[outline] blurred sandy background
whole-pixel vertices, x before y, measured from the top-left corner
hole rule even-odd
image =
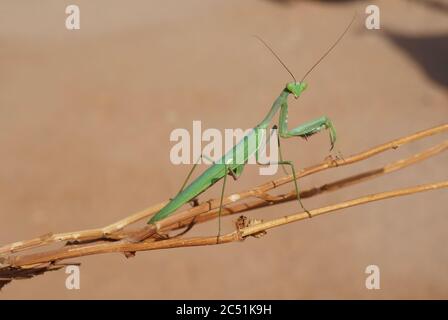
[[[250,35],[259,34],[274,47],[299,78],[337,37],[357,9],[361,17],[341,44],[308,79],[309,88],[299,100],[290,102],[289,127],[328,114],[339,132],[339,149],[346,155],[447,121],[448,115],[448,37],[448,8],[415,1],[376,1],[381,10],[382,31],[369,31],[364,28],[364,7],[371,2],[234,1],[110,1],[23,1],[3,0],[0,5],[0,220],[0,244],[44,234],[103,226],[175,194],[190,167],[171,165],[169,133],[176,128],[191,128],[192,120],[202,120],[203,128],[250,128],[263,118],[289,77],[269,53]],[[63,270],[29,280],[12,282],[0,294],[0,299],[21,298],[135,298],[142,299],[185,298],[284,298],[448,298],[447,191],[441,190],[362,206],[270,231],[266,237],[229,245],[142,253],[129,260],[118,254],[75,259],[81,263],[81,290],[66,290]],[[447,153],[418,165],[354,187],[306,200],[308,208],[334,203],[365,194],[447,179]],[[348,168],[342,168],[303,179],[300,184],[305,188],[402,158],[445,138],[441,136],[423,140]],[[293,159],[300,168],[323,160],[328,154],[328,134],[320,134],[307,141],[292,138],[283,144],[286,158]],[[257,176],[258,170],[252,165],[237,182],[229,182],[229,192],[244,189],[267,178]],[[81,31],[65,30],[65,6],[75,3],[81,8]],[[377,264],[381,270],[381,289],[369,291],[364,287],[366,265]],[[298,211],[296,202],[274,208],[246,213],[250,217],[273,217]],[[196,233],[216,234],[216,224],[197,228]],[[217,196],[220,188],[216,186],[201,199]],[[223,221],[226,230],[232,230],[234,217]]]

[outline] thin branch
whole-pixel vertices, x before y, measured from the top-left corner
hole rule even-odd
[[[91,241],[104,239],[117,240],[122,237],[118,235],[114,236],[115,233],[123,229],[127,226],[155,213],[161,209],[167,202],[163,202],[154,206],[150,207],[118,221],[103,228],[92,229],[72,232],[54,234],[50,233],[33,239],[15,242],[4,246],[0,247],[0,257],[6,253],[13,253],[50,244],[57,242],[70,241],[76,242],[77,241]]]
[[[92,241],[104,239],[116,240],[121,238],[122,234],[114,235],[131,224],[143,219],[148,218],[161,209],[167,202],[162,202],[118,221],[102,228],[55,234],[50,233],[33,239],[15,242],[0,247],[0,256],[38,247],[58,242],[68,241],[77,242]],[[401,145],[443,132],[448,130],[448,124],[442,124],[442,125],[418,132],[414,134],[397,139],[351,156],[343,160],[329,160],[303,170],[298,173],[297,178],[302,177],[328,169],[357,162],[368,158],[385,151],[396,148]],[[292,181],[293,177],[289,175],[276,180],[265,183],[252,189],[238,193],[224,199],[224,206],[237,199],[240,201],[250,197],[260,195],[279,186],[283,185]],[[159,225],[159,229],[165,230],[171,225],[183,226],[183,221],[188,221],[198,215],[217,208],[219,201],[218,199],[213,199],[191,210],[183,212],[183,216],[174,215],[174,221],[165,219],[163,225]],[[148,227],[141,231],[140,237],[144,238],[155,233],[156,229]]]
[[[408,195],[421,192],[445,188],[448,188],[448,180],[442,182],[426,184],[397,190],[373,194],[347,201],[309,211],[312,218],[313,217],[327,213],[363,204],[390,198]],[[241,230],[241,235],[244,237],[287,224],[298,221],[311,218],[306,212],[301,212],[299,213],[283,217],[258,224],[253,226],[249,226]]]
[[[424,130],[408,136],[400,138],[367,150],[344,159],[330,159],[317,165],[309,167],[300,171],[296,176],[297,179],[303,177],[323,171],[327,169],[352,164],[361,161],[385,151],[392,149],[396,149],[402,145],[422,138],[437,134],[448,130],[448,124],[444,124],[430,129]],[[218,208],[221,202],[220,199],[213,199],[191,209],[168,217],[155,223],[155,225],[150,225],[137,232],[131,239],[131,241],[140,241],[154,235],[159,231],[180,223],[186,220],[191,219],[205,212]],[[252,189],[234,194],[224,197],[222,204],[225,206],[231,203],[255,196],[264,194],[268,191],[293,181],[293,176],[289,175],[276,180],[270,181]]]
[[[300,192],[300,197],[303,199],[327,192],[334,191],[346,187],[354,185],[385,174],[391,173],[422,161],[439,154],[448,149],[448,140],[409,157],[386,165],[380,168],[370,170],[329,183]],[[297,201],[295,189],[290,190],[292,191],[274,196],[270,196],[268,201],[264,199],[258,199],[246,202],[242,202],[229,205],[223,208],[221,214],[222,216],[241,213],[248,211],[278,204],[290,201]],[[200,223],[208,221],[216,217],[218,209],[213,209],[194,218],[196,223]],[[190,224],[193,219],[187,219],[176,225],[176,228],[183,228]],[[171,228],[161,229],[165,232],[173,229]]]
[[[128,257],[137,251],[216,244],[217,237],[176,238],[166,239],[163,235],[178,228],[187,226],[194,219],[195,224],[215,219],[220,199],[211,199],[194,208],[178,213],[160,221],[155,225],[148,225],[135,231],[124,230],[125,228],[136,222],[149,217],[161,209],[166,203],[161,203],[127,217],[105,227],[74,232],[54,234],[49,234],[29,240],[13,243],[0,247],[0,287],[14,278],[28,277],[61,268],[60,260],[88,255],[115,252],[122,252]],[[293,181],[292,175],[268,182],[245,191],[225,196],[222,215],[239,213],[263,207],[275,205],[297,199],[294,190],[278,195],[269,194],[270,191]],[[382,167],[343,178],[302,192],[301,196],[305,198],[346,187],[389,173],[399,170],[432,157],[448,149],[448,140],[402,160],[393,162]],[[331,168],[347,165],[364,160],[387,150],[394,149],[401,145],[448,130],[448,124],[436,127],[413,134],[367,150],[344,159],[329,159],[321,163],[302,170],[297,174],[297,178],[309,175]],[[414,187],[371,195],[310,211],[312,216],[384,199],[447,187],[448,181]],[[219,244],[242,240],[249,235],[257,236],[268,229],[307,218],[307,213],[301,212],[265,222],[252,221],[249,225],[238,226],[237,230],[219,238]],[[28,250],[57,242],[65,243],[66,246],[37,253],[22,254],[18,252]]]
[[[216,236],[209,237],[179,238],[165,240],[134,243],[120,241],[71,246],[46,252],[12,257],[2,263],[14,268],[37,265],[54,261],[90,255],[118,252],[132,252],[183,247],[211,245],[227,243],[241,240],[247,236],[254,235],[272,228],[277,227],[294,222],[310,218],[307,212],[301,212],[290,215],[268,221],[245,227],[233,232],[220,237],[218,241]],[[332,205],[308,211],[312,217],[354,206],[385,199],[407,195],[432,190],[440,189],[448,187],[448,181],[445,181],[437,183],[433,183],[369,195]]]

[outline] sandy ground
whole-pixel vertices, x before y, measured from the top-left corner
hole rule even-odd
[[[81,31],[67,31],[64,26],[66,1],[19,2],[11,0],[0,3],[0,152],[0,244],[48,233],[76,230],[105,225],[175,194],[189,167],[171,165],[169,133],[176,128],[191,128],[192,120],[201,120],[205,128],[250,128],[262,119],[289,76],[251,35],[258,34],[271,43],[299,78],[339,34],[356,10],[363,13],[366,2],[322,3],[313,2],[231,1],[98,1],[77,0],[81,10]],[[131,260],[117,254],[75,259],[81,263],[81,290],[66,290],[63,270],[11,284],[0,293],[0,299],[23,298],[127,298],[150,299],[177,298],[273,298],[277,299],[328,298],[448,298],[447,192],[442,190],[361,206],[271,231],[266,237],[230,245],[141,253]],[[446,122],[448,117],[447,90],[448,23],[446,11],[423,6],[414,1],[380,1],[382,30],[366,31],[360,18],[345,39],[309,78],[309,88],[298,101],[290,101],[290,127],[325,114],[332,119],[339,133],[338,149],[347,155],[391,139]],[[407,169],[354,187],[306,200],[307,207],[312,208],[370,193],[446,179],[448,155],[444,154]],[[445,137],[429,138],[349,168],[341,168],[301,180],[303,189],[380,165],[421,150]],[[324,133],[309,140],[293,139],[283,144],[285,155],[301,168],[317,162],[328,156],[328,137]],[[266,179],[251,165],[238,182],[229,182],[229,191],[241,190]],[[366,290],[364,269],[372,263],[381,269],[381,290]],[[247,214],[251,217],[273,217],[298,211],[296,202]],[[216,234],[216,224],[197,228],[196,233]],[[220,188],[216,186],[202,198],[217,196]],[[222,221],[226,230],[233,229],[232,218]]]

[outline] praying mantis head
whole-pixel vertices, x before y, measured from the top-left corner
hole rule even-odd
[[[306,82],[302,81],[303,82],[293,82],[287,83],[286,88],[291,94],[293,94],[296,99],[300,96],[302,92],[306,89],[308,85]]]

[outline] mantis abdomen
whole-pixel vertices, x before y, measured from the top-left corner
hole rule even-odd
[[[263,141],[265,130],[252,129],[248,134],[244,136],[242,140],[230,150],[216,163],[215,163],[189,185],[179,193],[155,215],[147,222],[150,224],[156,222],[166,217],[175,211],[180,207],[193,199],[213,185],[231,171],[236,176],[240,175],[244,166],[250,157],[256,153],[260,147],[260,141]]]

